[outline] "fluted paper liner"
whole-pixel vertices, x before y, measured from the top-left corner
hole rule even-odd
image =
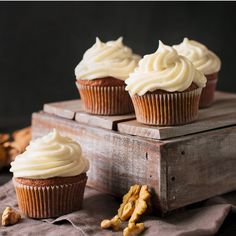
[[[18,203],[20,210],[27,216],[31,218],[46,218],[57,217],[77,210],[81,209],[82,205],[84,192],[87,179],[87,175],[79,181],[75,183],[66,184],[50,186],[29,186],[19,183],[13,178],[13,182],[15,187]]]
[[[136,95],[132,96],[132,99],[134,106],[136,117],[138,122],[151,125],[166,126],[178,125],[190,123],[196,119],[198,114],[200,96],[202,88],[199,88],[194,90],[186,92],[174,93],[146,93],[145,95],[141,96]]]
[[[85,111],[88,113],[99,115],[120,115],[130,113],[134,111],[133,105],[129,95],[127,91],[125,91],[125,85],[121,86],[93,86],[83,85],[76,83],[77,86],[79,90],[81,98],[83,102]]]
[[[217,74],[213,75],[206,75],[207,80],[206,87],[205,86],[202,90],[200,101],[199,107],[201,108],[205,108],[211,106],[214,100],[214,96],[216,88],[217,82]]]

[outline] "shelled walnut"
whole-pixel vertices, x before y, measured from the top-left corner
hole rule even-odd
[[[2,215],[2,225],[5,226],[13,225],[20,221],[21,217],[21,215],[15,211],[10,207],[7,207],[4,211]]]
[[[9,165],[11,161],[13,161],[17,155],[25,151],[25,149],[28,145],[31,139],[31,127],[26,127],[26,128],[16,131],[11,136],[8,134],[0,134],[0,169],[4,167]]]
[[[120,218],[120,219],[124,221],[128,219],[132,214],[134,210],[135,206],[135,202],[138,198],[141,187],[140,185],[133,185],[132,187],[131,185],[129,192],[123,196],[123,201],[118,210],[118,215]]]
[[[129,221],[131,223],[132,223],[136,222],[145,211],[146,211],[147,207],[147,203],[150,197],[150,192],[149,194],[147,185],[143,185],[140,190],[138,199],[137,199],[135,204],[135,208],[133,212]]]
[[[31,139],[31,127],[26,127],[26,128],[16,131],[12,134],[13,141],[9,141],[5,143],[3,145],[8,155],[8,164],[15,159],[16,156],[21,153],[25,151],[25,149],[28,145]]]
[[[6,150],[4,147],[4,143],[6,143],[9,139],[9,135],[7,134],[0,134],[0,169],[5,166],[6,166],[8,157]]]
[[[128,193],[123,196],[123,200],[118,210],[118,215],[117,215],[110,220],[105,220],[101,222],[101,228],[106,229],[111,228],[114,230],[120,230],[122,221],[127,221],[129,218],[129,221],[128,226],[124,229],[123,234],[125,236],[133,236],[137,235],[142,232],[145,228],[144,223],[136,223],[139,219],[141,215],[145,212],[148,206],[148,203],[150,199],[150,194],[148,190],[148,186],[146,185],[141,186],[139,185],[133,185],[128,192]]]

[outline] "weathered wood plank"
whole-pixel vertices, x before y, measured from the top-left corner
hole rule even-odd
[[[67,101],[59,102],[44,104],[43,110],[47,113],[56,115],[57,116],[69,119],[73,119],[75,118],[75,114],[78,110],[79,111],[83,110],[83,105],[80,99],[75,99],[77,100],[71,100]]]
[[[81,112],[77,112],[75,118],[76,121],[80,123],[86,124],[86,125],[98,127],[113,130],[117,130],[117,124],[120,122],[122,122],[135,119],[135,115],[134,113],[125,115],[113,116],[97,116]]]
[[[234,126],[225,128],[178,138],[165,143],[165,145],[161,147],[161,160],[165,159],[167,167],[167,193],[168,210],[176,209],[183,205],[187,205],[196,202],[218,195],[235,190],[236,190],[236,126]]]
[[[154,140],[149,140],[136,137],[130,138],[130,135],[125,135],[109,130],[87,126],[74,121],[61,118],[41,112],[42,113],[34,113],[32,120],[32,131],[33,139],[44,135],[52,130],[52,128],[56,128],[63,134],[69,136],[77,141],[81,144],[84,154],[90,161],[91,166],[88,175],[88,185],[102,191],[107,192],[116,196],[120,196],[129,190],[130,185],[137,183],[142,184],[148,184],[153,190],[155,198],[153,203],[160,208],[166,209],[165,201],[161,202],[158,197],[160,194],[160,185],[159,181],[160,169],[160,160],[159,151],[161,142]]]
[[[78,99],[77,100],[63,101],[64,102],[49,103],[44,105],[44,112],[55,115],[59,117],[70,119],[75,119],[77,122],[89,125],[112,130],[117,130],[117,124],[120,122],[126,121],[130,120],[135,119],[135,113],[131,114],[115,116],[102,116],[92,115],[84,112],[83,105],[82,101]]]
[[[193,123],[180,126],[162,127],[144,125],[139,123],[135,120],[124,122],[118,124],[118,130],[119,132],[138,136],[151,138],[156,139],[165,139],[172,138],[189,134],[196,133],[208,130],[224,127],[236,124],[236,95],[234,94],[225,93],[217,92],[215,101],[212,107],[205,109],[200,110],[198,119]]]

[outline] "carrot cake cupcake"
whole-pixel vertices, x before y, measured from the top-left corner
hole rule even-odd
[[[213,102],[214,98],[214,94],[216,87],[218,75],[218,73],[221,67],[221,62],[218,56],[207,48],[207,47],[200,43],[196,41],[187,39],[188,38],[184,38],[183,42],[178,45],[173,46],[177,51],[179,54],[186,57],[194,64],[195,68],[202,72],[206,77],[207,79],[207,83],[205,88],[203,89],[200,101],[200,108],[202,108],[210,106]]]
[[[202,89],[206,83],[206,78],[200,71],[196,70],[192,63],[187,58],[180,56],[174,48],[166,45],[159,41],[159,48],[155,53],[144,56],[140,61],[138,66],[125,82],[127,83],[126,90],[129,92],[133,102],[136,115],[137,121],[146,124],[164,126],[185,124],[194,121],[197,117],[198,113],[199,101]]]
[[[99,38],[96,38],[96,43],[86,51],[81,62],[75,67],[76,84],[79,90],[81,98],[83,102],[85,111],[92,114],[103,115],[117,115],[129,113],[133,111],[133,106],[129,95],[125,90],[125,85],[124,80],[126,80],[131,72],[135,69],[140,58],[137,54],[133,54],[132,50],[124,45],[121,37],[115,41],[111,41],[104,43],[99,40]]]
[[[89,168],[89,162],[82,154],[81,148],[79,144],[71,139],[60,135],[58,131],[54,129],[52,132],[41,138],[32,141],[24,153],[17,156],[15,160],[11,163],[11,167],[10,171],[13,172],[13,181],[15,188],[19,207],[22,212],[29,217],[34,218],[47,218],[60,216],[80,209],[82,205],[84,191],[87,179],[86,173]]]

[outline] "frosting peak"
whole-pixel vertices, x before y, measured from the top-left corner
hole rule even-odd
[[[97,37],[94,45],[85,52],[82,61],[76,66],[75,71],[76,79],[89,80],[107,77],[113,77],[118,79],[123,80],[127,79],[128,75],[135,69],[140,58],[137,54],[133,54],[132,50],[128,47],[124,46],[123,42],[123,38],[121,37],[114,41],[109,41],[105,43],[103,42]]]
[[[205,87],[206,82],[206,78],[202,73],[195,69],[192,63],[186,58],[182,56],[178,55],[177,51],[172,47],[166,45],[159,41],[159,46],[156,52],[152,54],[146,55],[140,60],[138,66],[125,82],[127,84],[126,88],[130,93],[132,95],[137,94],[141,96],[149,91],[151,92],[157,90],[164,90],[169,92],[173,92],[177,91],[181,92],[189,88],[192,83],[194,83],[199,87]]]
[[[156,67],[157,68],[153,68],[157,70],[157,71],[161,71],[166,69],[174,63],[175,63],[176,60],[178,60],[178,55],[176,51],[173,48],[162,43],[163,42],[159,40],[159,46],[156,52],[154,53],[158,61],[155,63]],[[163,56],[160,56],[161,55]]]
[[[221,62],[217,55],[215,54],[211,51],[204,45],[198,42],[193,40],[189,40],[188,38],[184,38],[183,42],[178,45],[173,46],[178,52],[181,55],[186,57],[193,63],[196,68],[206,75],[212,74],[217,72],[220,70],[221,66]]]
[[[82,156],[82,151],[80,146],[78,143],[67,137],[61,136],[55,128],[52,132],[43,137],[30,142],[30,145],[27,147],[25,152],[17,156],[15,160],[11,163],[11,167],[10,171],[14,173],[14,177],[22,177],[36,179],[43,179],[55,177],[65,177],[74,176],[78,175],[87,171],[89,167],[89,163],[87,159]]]

